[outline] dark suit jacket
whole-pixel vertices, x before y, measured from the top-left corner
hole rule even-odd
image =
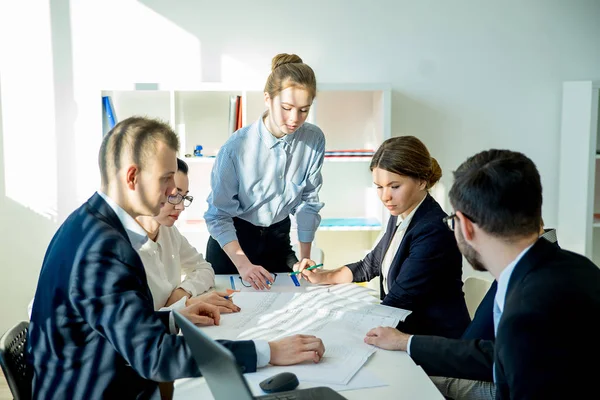
[[[457,340],[433,336],[414,335],[411,341],[410,353],[412,359],[424,369],[429,376],[440,376],[493,382],[494,342],[495,338],[494,331],[493,310],[498,283],[494,281],[477,308],[473,320],[462,335],[461,340]],[[557,246],[556,230],[547,228],[541,237]]]
[[[470,321],[462,289],[462,257],[458,249],[454,235],[442,220],[446,215],[437,202],[428,194],[414,215],[405,232],[403,239],[393,260],[387,277],[388,294],[384,296],[383,285],[381,290],[382,304],[413,311],[401,325],[397,328],[408,333],[437,335],[457,338],[463,333]],[[380,275],[382,285],[381,267],[383,259],[395,232],[397,217],[391,217],[384,236],[372,251],[361,261],[348,265],[353,274],[353,280],[358,282],[370,280]]]
[[[509,281],[504,307],[498,327],[495,349],[495,366],[497,399],[584,399],[597,397],[597,380],[600,373],[600,346],[598,342],[600,335],[600,325],[597,320],[600,315],[600,269],[585,257],[560,249],[544,240],[538,240],[516,265]]]
[[[55,234],[46,253],[39,279],[32,312],[28,341],[28,353],[34,369],[33,399],[91,399],[106,398],[117,399],[148,398],[157,388],[157,381],[172,381],[178,378],[199,376],[200,372],[183,337],[169,333],[168,324],[169,312],[155,312],[143,265],[117,216],[101,196],[95,194],[83,205],[72,213]],[[240,342],[223,342],[235,355],[238,361],[246,371],[254,371],[256,367],[256,351],[252,341]]]

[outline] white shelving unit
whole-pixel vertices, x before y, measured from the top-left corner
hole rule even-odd
[[[560,247],[585,255],[600,266],[600,219],[593,216],[600,214],[600,141],[598,137],[600,130],[598,117],[599,113],[600,82],[584,81],[564,82],[563,87],[560,158],[558,231]]]
[[[244,126],[258,119],[265,110],[263,87],[247,87],[216,84],[207,84],[191,88],[147,91],[125,90],[102,91],[102,95],[111,97],[117,120],[121,120],[133,115],[145,115],[159,118],[170,123],[180,136],[181,146],[179,154],[190,166],[190,192],[194,197],[194,201],[177,224],[179,228],[199,251],[204,253],[209,236],[203,218],[207,206],[206,199],[210,191],[210,175],[216,155],[220,147],[229,137],[229,109],[231,96],[242,96],[242,122]],[[321,212],[322,222],[315,240],[315,245],[324,250],[326,266],[332,268],[359,260],[370,250],[376,238],[387,220],[389,214],[378,199],[369,169],[370,157],[326,157],[322,171],[324,183],[319,196],[326,205]],[[319,84],[317,96],[309,114],[308,121],[319,126],[326,136],[326,150],[368,149],[376,150],[383,141],[391,136],[391,90],[388,84]],[[202,145],[204,157],[184,157],[185,154],[193,154],[194,145]],[[296,234],[292,231],[292,242],[296,243]]]

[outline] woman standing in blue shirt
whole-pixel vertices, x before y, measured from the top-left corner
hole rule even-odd
[[[298,260],[291,246],[289,234],[291,225],[289,215],[294,214],[297,220],[299,245],[301,258],[309,258],[312,241],[320,222],[319,210],[324,206],[319,200],[318,193],[322,184],[321,170],[325,151],[325,139],[322,131],[317,126],[305,122],[316,93],[316,80],[313,70],[296,55],[280,54],[272,59],[272,71],[267,80],[264,92],[265,103],[267,110],[258,121],[235,132],[219,151],[211,175],[211,192],[207,200],[209,204],[205,219],[211,236],[207,245],[206,258],[212,265],[217,274],[240,274],[245,284],[251,285],[256,289],[267,289],[274,278],[270,272],[290,272]]]

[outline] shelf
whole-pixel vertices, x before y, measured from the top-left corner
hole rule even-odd
[[[375,231],[383,229],[381,224],[376,218],[323,218],[318,229],[320,231]],[[181,233],[198,232],[203,232],[207,230],[206,224],[204,220],[183,220],[177,222],[176,226]]]
[[[349,157],[345,157],[341,156],[343,157],[325,157],[324,160],[326,162],[370,162],[372,158],[371,156],[358,157],[358,156]]]
[[[367,156],[363,157],[325,157],[324,162],[370,162],[373,157]],[[184,157],[183,160],[187,163],[214,163],[215,157]]]
[[[323,218],[318,229],[320,231],[370,231],[381,230],[382,228],[381,222],[374,218]]]
[[[188,163],[214,163],[215,157],[211,157],[207,156],[208,157],[201,156],[203,157],[185,157],[181,159]]]

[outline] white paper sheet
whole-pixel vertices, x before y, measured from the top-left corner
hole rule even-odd
[[[395,326],[411,312],[399,310],[373,303],[378,301],[369,294],[370,290],[356,285],[336,285],[332,286],[311,287],[309,291],[298,293],[274,292],[242,292],[235,295],[234,300],[241,309],[240,313],[222,315],[220,326],[204,327],[204,331],[213,338],[230,339],[260,339],[269,341],[300,333],[315,335],[322,339],[326,350],[323,359],[318,364],[310,363],[286,367],[268,366],[264,370],[271,374],[283,371],[294,372],[301,381],[306,381],[340,385],[346,385],[352,378],[375,350],[374,346],[366,345],[363,340],[369,330],[378,326]]]

